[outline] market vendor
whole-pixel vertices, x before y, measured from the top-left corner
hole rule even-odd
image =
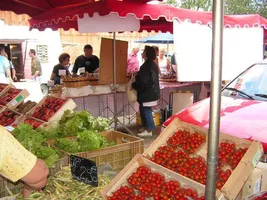
[[[137,55],[139,51],[139,48],[138,47],[134,47],[131,52],[131,53],[128,54],[127,63],[127,74],[134,74],[139,71],[139,64],[138,55]]]
[[[37,57],[36,52],[34,49],[30,49],[29,51],[29,55],[31,58],[31,70],[32,80],[37,82],[41,83],[42,68],[41,65],[40,61]]]
[[[62,84],[61,83],[61,76],[64,75],[70,75],[70,73],[68,69],[70,60],[70,55],[66,53],[63,53],[59,56],[58,61],[59,59],[59,64],[55,65],[52,72],[50,79],[54,81],[54,85]]]
[[[78,71],[79,69],[80,71],[80,73],[88,72],[89,73],[97,73],[99,69],[99,59],[97,56],[93,55],[93,47],[89,44],[88,44],[84,46],[84,55],[81,55],[76,58],[73,68],[72,73],[73,71],[73,75],[76,75]]]
[[[159,52],[158,61],[158,65],[160,70],[160,74],[169,74],[171,72],[170,63],[167,57],[165,57],[165,50],[163,49],[162,48]]]
[[[32,193],[36,191],[40,191],[44,188],[47,183],[47,178],[49,171],[43,160],[37,159],[37,157],[23,147],[4,127],[0,125],[0,145],[1,149],[0,154],[0,175],[12,181],[12,182],[16,182],[20,180],[24,182],[24,188],[22,192],[24,198],[29,196]]]

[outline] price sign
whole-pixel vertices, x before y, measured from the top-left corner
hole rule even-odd
[[[59,70],[59,76],[65,76],[66,74],[66,70]]]
[[[85,73],[85,67],[81,67],[83,68],[79,68],[79,72],[80,74]]]
[[[54,81],[52,80],[48,80],[47,85],[50,87],[54,86]]]
[[[71,154],[70,159],[71,171],[73,179],[75,179],[79,181],[93,186],[96,187],[98,186],[98,175],[97,170],[96,163],[90,160],[76,156],[72,155]]]

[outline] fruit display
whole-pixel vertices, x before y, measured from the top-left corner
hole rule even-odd
[[[41,106],[36,107],[32,115],[32,117],[42,120],[47,122],[64,104],[67,101],[65,100],[60,98],[52,97],[47,97],[44,101]]]
[[[161,146],[156,150],[150,160],[167,168],[202,184],[206,185],[206,175],[207,169],[206,160],[202,157],[195,154],[199,148],[205,141],[205,137],[199,133],[195,133],[191,134],[185,131],[178,131],[171,136],[167,141],[167,145]],[[226,182],[230,176],[232,172],[236,167],[246,152],[248,148],[238,148],[235,144],[224,141],[220,143],[219,152],[219,165],[217,169],[217,184],[216,182],[217,189],[221,189]]]
[[[5,105],[12,101],[12,99],[13,99],[22,91],[21,89],[9,88],[9,90],[4,94],[0,97],[0,105]]]
[[[19,105],[15,110],[15,111],[20,113],[25,114],[31,110],[37,103],[29,100],[28,101]]]
[[[4,110],[0,113],[0,125],[5,126],[9,126],[14,123],[19,116],[20,115],[8,109],[6,109]]]
[[[25,119],[24,119],[23,123],[24,121],[24,123],[29,125],[33,127],[33,128],[37,128],[45,122],[43,122],[39,121],[33,118],[27,118]]]
[[[150,199],[159,200],[163,200],[167,199],[172,200],[186,200],[190,199],[197,200],[203,200],[206,198],[203,196],[198,194],[196,190],[191,187],[181,186],[180,182],[176,180],[166,180],[165,176],[160,173],[149,168],[145,166],[140,166],[127,178],[127,183],[123,183],[120,188],[113,192],[111,196],[109,196],[108,200],[119,200],[117,199],[126,200],[146,200]]]
[[[170,73],[166,74],[161,74],[160,78],[163,79],[175,79],[176,78],[176,74]]]
[[[6,84],[0,84],[0,93],[9,85]]]

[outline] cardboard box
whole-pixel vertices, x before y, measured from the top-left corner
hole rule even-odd
[[[256,168],[261,170],[262,179],[261,186],[261,191],[266,191],[267,189],[267,163],[259,162],[256,167]]]
[[[235,137],[227,134],[220,133],[220,141],[229,141],[233,142],[238,146],[249,148],[235,169],[233,170],[231,175],[226,182],[222,188],[221,191],[224,195],[226,199],[235,200],[242,188],[245,183],[253,171],[260,159],[263,153],[263,148],[260,142],[255,141],[253,142]],[[161,146],[166,145],[168,138],[172,136],[176,131],[181,130],[186,130],[192,133],[197,132],[201,134],[206,134],[206,143],[202,146],[200,148],[196,154],[201,156],[205,159],[207,159],[207,155],[208,143],[207,145],[208,137],[208,130],[204,128],[183,122],[176,118],[158,137],[146,150],[143,155],[147,158],[151,158],[156,150]],[[196,182],[193,179],[192,182]]]
[[[250,196],[256,193],[261,191],[262,177],[262,170],[255,168],[250,176],[243,187],[241,191],[241,196],[240,200]]]
[[[123,185],[128,185],[127,180],[128,177],[133,173],[134,173],[139,166],[145,166],[149,168],[153,171],[157,172],[164,176],[165,176],[165,180],[174,180],[179,182],[182,187],[190,187],[197,190],[199,196],[201,196],[206,193],[205,192],[205,186],[199,183],[195,182],[193,182],[189,179],[176,173],[157,164],[145,158],[141,155],[137,154],[126,166],[111,182],[106,188],[101,191],[101,194],[104,199],[108,199],[108,196],[111,196],[113,192]],[[216,193],[217,194],[218,200],[223,200],[224,196],[217,190]]]

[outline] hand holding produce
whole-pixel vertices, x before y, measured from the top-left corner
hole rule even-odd
[[[46,200],[65,200],[69,199],[74,200],[98,200],[102,199],[100,192],[110,181],[108,177],[104,175],[99,175],[98,178],[99,187],[94,187],[77,181],[72,178],[71,173],[70,167],[64,167],[63,169],[54,176],[52,176],[48,179],[48,183],[44,190],[41,193],[37,192],[29,196],[30,197],[25,199],[20,196],[17,197],[17,200],[35,200],[39,199]]]

